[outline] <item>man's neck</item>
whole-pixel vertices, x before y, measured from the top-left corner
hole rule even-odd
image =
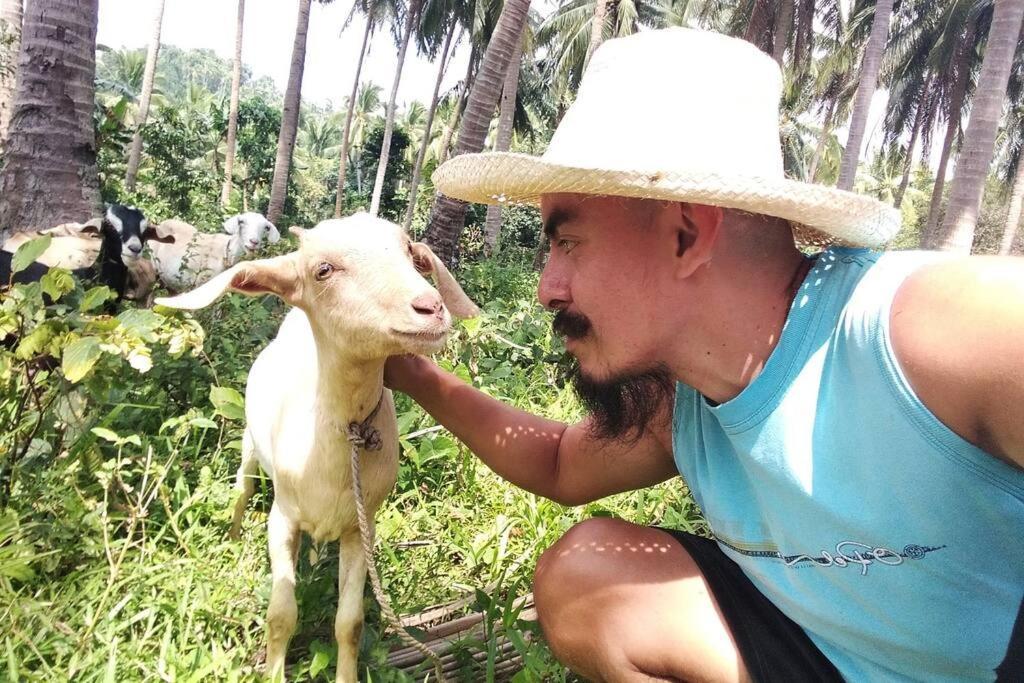
[[[708,296],[696,320],[691,322],[684,344],[680,347],[682,363],[672,364],[676,376],[715,403],[723,403],[739,395],[761,372],[778,343],[794,297],[814,262],[794,249],[771,257],[742,264],[733,261],[710,267],[706,289]]]

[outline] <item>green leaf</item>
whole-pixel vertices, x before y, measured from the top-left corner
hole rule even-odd
[[[460,324],[467,332],[470,338],[474,337],[480,330],[483,324],[483,318],[479,315],[478,317],[462,320]]]
[[[93,310],[101,305],[114,296],[114,292],[109,287],[103,286],[98,286],[89,289],[82,298],[79,307],[79,312],[87,312]]]
[[[160,325],[163,319],[162,317],[150,310],[142,309],[130,309],[123,312],[117,316],[123,327],[140,335],[143,336],[151,332]]]
[[[41,353],[52,339],[54,334],[54,330],[50,324],[43,323],[35,328],[21,339],[15,351],[16,357],[21,360],[28,360],[36,356]]]
[[[197,417],[190,420],[189,424],[194,427],[206,429],[216,429],[218,428],[217,424],[208,418],[204,417]]]
[[[313,657],[309,669],[309,674],[310,678],[316,678],[317,675],[328,667],[331,661],[331,652],[323,643],[318,640],[314,640],[310,645],[310,650],[313,651]]]
[[[118,443],[121,439],[118,434],[109,429],[101,427],[93,427],[90,431],[97,436],[112,443]]]
[[[73,290],[75,286],[74,280],[70,272],[61,268],[52,268],[42,277],[40,281],[43,291],[47,295],[54,301],[56,301],[65,294]]]
[[[84,337],[76,340],[69,344],[64,350],[62,362],[62,369],[65,377],[74,384],[87,375],[101,355],[100,342],[96,337]]]
[[[210,390],[210,399],[215,408],[215,412],[228,419],[234,419],[243,420],[245,417],[244,406],[244,400],[241,394],[235,389],[228,387],[212,386]]]
[[[12,274],[17,273],[25,269],[45,252],[51,244],[52,239],[50,235],[45,235],[26,242],[19,246],[14,255],[11,262],[11,270]]]

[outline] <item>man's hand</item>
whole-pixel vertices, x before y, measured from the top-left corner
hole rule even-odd
[[[384,372],[384,384],[390,389],[404,393],[409,393],[408,387],[414,386],[418,372],[422,372],[425,363],[429,362],[424,357],[412,354],[404,354],[389,357],[385,363]]]

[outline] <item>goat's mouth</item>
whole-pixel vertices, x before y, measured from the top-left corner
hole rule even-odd
[[[410,342],[428,345],[432,346],[441,344],[447,339],[450,329],[436,330],[402,330],[391,328],[392,334],[406,342]]]

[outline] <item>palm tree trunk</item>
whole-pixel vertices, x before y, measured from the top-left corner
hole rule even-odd
[[[470,92],[475,74],[473,69],[474,65],[474,59],[471,53],[462,87],[458,94],[458,98],[455,109],[446,125],[442,138],[439,153],[438,165],[442,164],[448,159],[453,135],[458,125]]]
[[[270,197],[267,217],[273,224],[280,220],[285,204],[292,155],[294,148],[298,125],[302,85],[311,0],[298,0],[298,10],[288,83],[286,90]]]
[[[349,101],[343,133],[343,138],[340,151],[339,166],[334,215],[335,218],[340,218],[342,213],[342,205],[344,200],[347,168],[347,159],[349,151],[351,126],[353,119],[363,63],[368,50],[373,24],[373,18],[367,14],[366,21],[366,26]]]
[[[379,210],[388,161],[396,111],[396,99],[408,46],[412,35],[413,27],[417,21],[421,0],[411,0],[408,9],[401,43],[398,56],[398,61],[386,114],[385,127],[373,190],[369,212],[371,216],[377,216]]]
[[[136,121],[136,128],[132,141],[127,166],[125,185],[127,190],[134,192],[138,169],[140,164],[143,141],[141,128],[147,121],[154,82],[157,59],[160,47],[162,20],[164,12],[165,0],[157,0],[157,4],[150,41],[148,48],[138,114]]]
[[[792,29],[794,9],[794,0],[780,0],[776,12],[775,22],[773,36],[773,51],[772,56],[782,69],[783,63],[784,54],[789,42],[789,35]]]
[[[852,190],[854,183],[871,101],[875,92],[882,54],[886,45],[893,0],[879,0],[875,5],[873,22],[862,65],[846,146],[843,154],[837,188],[841,190]]]
[[[1009,204],[1009,208],[999,251],[999,255],[1010,255],[1020,222],[1022,206],[1024,206],[1024,151],[1021,152],[1016,168],[1014,183]]]
[[[821,160],[824,154],[824,150],[829,138],[837,104],[837,98],[830,100],[819,139],[808,172],[808,180],[813,183]]]
[[[591,25],[591,34],[584,65],[585,70],[595,50],[600,46],[603,41],[605,19],[607,12],[607,4],[606,0],[596,0],[594,13]]]
[[[482,150],[509,63],[519,41],[526,21],[530,0],[506,0],[485,53],[468,101],[454,155],[476,152]],[[432,247],[435,254],[447,264],[454,265],[457,254],[459,237],[464,228],[466,203],[452,198],[440,196],[435,203],[425,240]]]
[[[771,32],[773,25],[773,9],[771,0],[754,0],[750,16],[744,32],[743,39],[753,44],[766,53],[771,52]]]
[[[922,147],[921,156],[919,165],[925,168],[930,168],[930,158],[932,151],[932,137],[934,133],[935,120],[938,113],[941,98],[936,95],[932,97],[925,118],[922,123],[921,139]]]
[[[956,79],[951,90],[949,109],[947,115],[947,126],[931,198],[928,217],[922,236],[922,247],[929,249],[936,249],[937,242],[936,237],[938,221],[941,206],[947,168],[953,144],[959,124],[969,79],[969,66],[970,54],[975,38],[975,22],[968,22],[967,29],[961,39],[956,60]]]
[[[227,136],[227,146],[225,158],[224,175],[221,197],[221,205],[225,207],[228,205],[232,188],[232,177],[235,158],[240,89],[244,27],[245,0],[238,0],[236,30],[235,54],[233,64],[232,79]]]
[[[418,186],[421,176],[422,167],[430,140],[432,125],[438,103],[440,88],[447,65],[447,59],[450,45],[458,22],[452,21],[444,42],[440,58],[438,71],[430,106],[426,118],[423,136],[414,166],[408,194],[409,200],[405,215],[403,226],[405,231],[409,231],[415,210]]]
[[[900,185],[895,194],[894,201],[894,208],[900,208],[906,190],[909,184],[910,176],[913,166],[915,146],[920,135],[923,122],[927,114],[929,91],[931,83],[931,74],[929,73],[925,79],[918,102],[911,137],[907,149],[904,169]]]
[[[0,36],[7,36],[11,40],[7,49],[7,69],[0,71],[0,151],[2,149],[10,123],[13,100],[15,90],[16,66],[18,62],[23,20],[23,13],[22,0],[0,0]]]
[[[98,15],[98,0],[27,0],[13,111],[5,155],[0,173],[0,226],[12,231],[48,228],[67,222],[83,222],[101,213],[93,120],[96,36]]]
[[[522,49],[522,38],[521,38],[510,61],[504,82],[499,111],[499,121],[496,139],[495,151],[502,152],[508,151],[511,140],[514,119]],[[502,205],[488,205],[486,215],[483,238],[485,252],[489,255],[495,251],[502,223]]]
[[[938,238],[939,249],[970,253],[985,183],[991,163],[995,141],[1013,59],[1024,16],[1024,0],[1000,0],[994,3],[994,11],[983,61],[972,105],[972,109],[952,184],[949,202]]]

